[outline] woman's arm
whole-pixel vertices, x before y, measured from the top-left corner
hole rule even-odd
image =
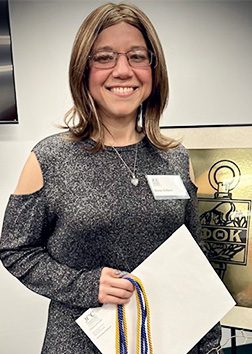
[[[192,163],[190,159],[189,160],[189,174],[192,182],[195,184],[195,177]]]
[[[98,296],[99,290],[99,279],[102,268],[98,267],[92,270],[77,270],[66,265],[58,262],[47,253],[46,241],[51,227],[48,216],[42,174],[39,164],[33,152],[28,159],[21,174],[15,193],[11,195],[6,209],[0,243],[0,257],[5,267],[26,286],[32,290],[51,299],[65,303],[70,306],[91,307],[99,306]]]
[[[5,215],[0,246],[0,257],[5,267],[26,286],[32,290],[51,299],[65,303],[71,306],[79,306],[85,308],[98,306],[102,303],[110,303],[108,302],[123,304],[128,302],[133,292],[133,285],[129,282],[123,279],[119,279],[110,268],[97,267],[97,269],[89,270],[77,270],[66,265],[58,262],[47,253],[46,242],[50,229],[50,225],[47,214],[45,197],[43,186],[43,175],[38,161],[35,154],[32,152],[25,165],[22,172],[16,189],[14,193],[10,198]]]

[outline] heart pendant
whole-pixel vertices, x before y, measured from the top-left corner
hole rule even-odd
[[[137,186],[139,182],[138,178],[134,177],[132,178],[131,179],[131,183],[135,186]]]

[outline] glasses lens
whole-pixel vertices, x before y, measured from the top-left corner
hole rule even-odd
[[[130,65],[134,67],[145,67],[151,65],[152,59],[152,54],[149,50],[145,49],[139,49],[137,50],[131,51],[127,53],[129,62],[130,62]]]
[[[106,52],[102,51],[104,52],[99,52],[93,55],[92,58],[92,63],[94,67],[101,68],[110,68],[114,66],[115,66],[116,60],[116,54],[112,52]]]
[[[127,56],[129,64],[133,67],[146,67],[152,64],[152,60],[153,54],[152,52],[148,50],[143,48],[144,49],[139,49],[133,50],[126,53],[119,53],[108,51],[104,51],[98,52],[91,56],[92,65],[97,68],[113,68],[116,64],[118,56],[119,55],[123,55]]]

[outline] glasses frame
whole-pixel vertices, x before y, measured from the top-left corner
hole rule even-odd
[[[99,51],[93,54],[88,56],[88,60],[90,60],[92,66],[98,69],[110,69],[114,68],[117,64],[118,59],[119,55],[124,55],[127,59],[128,64],[133,68],[139,68],[139,69],[151,66],[153,63],[153,58],[155,58],[155,54],[150,50],[146,48],[144,48],[140,50],[144,50],[148,53],[149,59],[149,64],[147,64],[143,66],[135,66],[131,64],[130,59],[128,56],[129,53],[134,52],[134,50],[131,50],[127,52],[118,52],[107,50],[106,52],[104,49],[104,52],[113,53],[113,55],[117,55],[115,57],[115,62],[114,60],[111,64],[111,66],[102,67],[102,65],[97,67],[97,66],[94,65],[93,57],[97,54],[99,53]]]

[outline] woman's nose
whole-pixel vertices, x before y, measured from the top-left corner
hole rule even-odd
[[[132,76],[133,74],[132,68],[129,63],[126,55],[122,54],[119,54],[117,60],[116,64],[113,71],[113,75],[116,77],[125,77]]]

